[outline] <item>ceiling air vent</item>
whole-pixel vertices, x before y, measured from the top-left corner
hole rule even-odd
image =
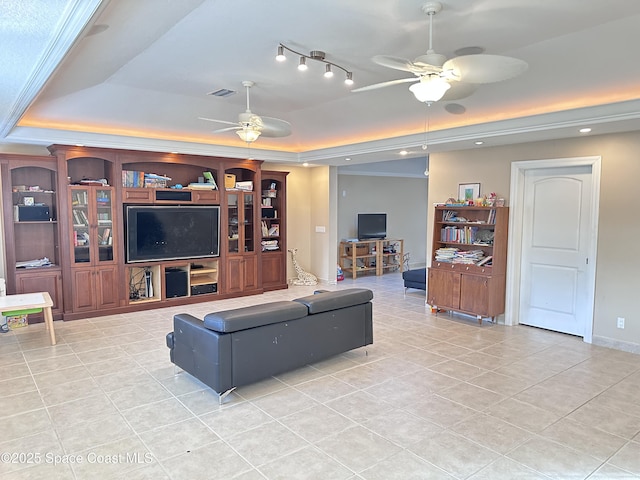
[[[222,88],[208,93],[207,95],[209,95],[217,97],[228,97],[236,94],[238,92],[237,91],[224,88]]]

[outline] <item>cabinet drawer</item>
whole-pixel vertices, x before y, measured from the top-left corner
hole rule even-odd
[[[152,189],[138,188],[125,188],[122,190],[123,202],[126,203],[132,202],[143,203],[153,203],[154,199],[152,193]]]
[[[217,190],[191,190],[192,198],[193,203],[202,203],[219,204],[220,200],[219,191]]]
[[[492,271],[492,267],[483,266],[479,266],[472,264],[464,264],[445,262],[434,262],[431,268],[435,268],[439,269],[444,270],[462,273],[469,273],[483,275],[491,275]]]

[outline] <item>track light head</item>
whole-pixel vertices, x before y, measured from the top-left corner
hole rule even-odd
[[[306,64],[306,58],[303,56],[301,56],[300,59],[299,64],[297,68],[301,71],[305,71],[309,68],[308,67]]]
[[[286,60],[286,56],[284,54],[284,48],[281,44],[279,47],[278,45],[278,53],[276,57],[276,60],[280,62],[284,62]]]
[[[346,72],[346,78],[344,82],[345,84],[350,86],[354,84],[352,72]]]

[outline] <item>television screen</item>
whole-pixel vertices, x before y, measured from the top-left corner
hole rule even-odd
[[[359,240],[376,239],[382,239],[386,238],[386,213],[368,213],[366,214],[358,214],[357,221],[357,235]]]
[[[219,256],[219,206],[134,206],[128,205],[125,212],[126,222],[125,238],[127,263],[151,261],[211,257]]]

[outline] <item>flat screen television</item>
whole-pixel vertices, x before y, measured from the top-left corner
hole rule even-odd
[[[125,233],[126,263],[167,260],[212,257],[219,256],[219,234],[220,206],[139,206],[127,205],[125,209]]]
[[[362,213],[357,215],[357,235],[359,240],[380,239],[385,239],[387,234],[386,229],[386,225],[387,217],[386,213]]]

